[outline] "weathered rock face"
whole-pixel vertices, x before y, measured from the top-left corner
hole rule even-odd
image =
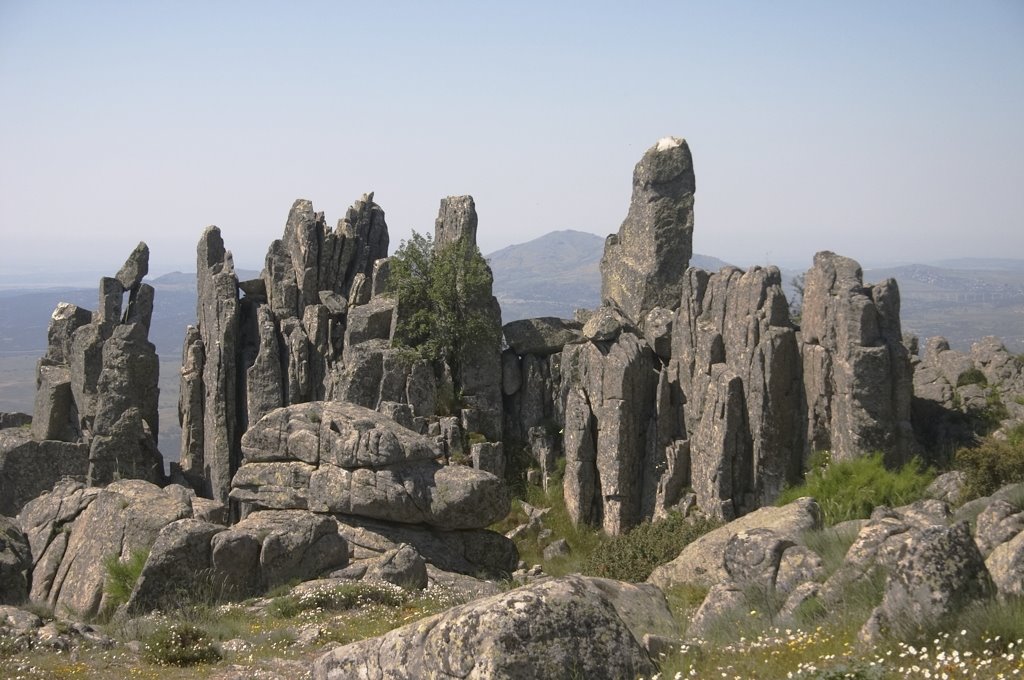
[[[27,428],[8,428],[0,431],[0,514],[16,516],[27,503],[52,487],[56,481],[66,477],[82,483],[86,483],[89,466],[89,445],[84,443],[72,443],[50,440],[36,441]]]
[[[327,227],[322,213],[315,213],[309,200],[297,200],[291,208],[282,238],[271,243],[260,280],[238,282],[231,258],[216,227],[207,228],[198,246],[198,282],[197,325],[187,331],[184,346],[179,412],[182,428],[181,472],[199,492],[226,503],[232,477],[241,463],[240,438],[249,425],[277,407],[324,398],[334,389],[340,367],[348,297],[356,279],[373,275],[375,262],[387,256],[388,234],[383,212],[369,194],[357,201],[333,230]]]
[[[513,321],[503,326],[503,334],[508,345],[516,355],[548,355],[560,352],[565,345],[583,342],[582,329],[583,325],[575,321],[549,317],[538,318]]]
[[[231,498],[260,508],[313,510],[319,512],[338,513],[406,523],[424,523],[444,529],[470,529],[483,527],[507,515],[510,500],[503,481],[489,473],[459,465],[444,466],[434,460],[443,456],[433,441],[406,428],[378,412],[351,404],[332,402],[310,402],[273,411],[244,435],[243,446],[246,456],[233,481]]]
[[[622,310],[634,323],[638,323],[655,307],[676,308],[680,300],[682,277],[692,254],[693,213],[695,182],[691,155],[685,140],[671,137],[661,140],[647,151],[633,171],[633,193],[628,214],[617,235],[608,236],[601,264],[603,302]]]
[[[917,448],[910,422],[912,383],[909,353],[903,344],[899,316],[899,291],[893,279],[871,286],[863,284],[861,268],[855,261],[827,252],[819,252],[806,276],[802,320],[802,344],[804,384],[808,414],[807,446],[809,450],[830,450],[835,460],[853,458],[875,450],[883,451],[889,464],[904,463]]]
[[[256,511],[229,529],[215,533],[212,537],[210,555],[213,579],[228,594],[234,596],[246,596],[295,580],[309,580],[329,570],[344,567],[348,560],[348,552],[345,540],[339,535],[337,522],[331,517],[301,510]]]
[[[340,647],[319,658],[313,667],[315,679],[360,677],[369,678],[563,678],[577,674],[581,677],[636,677],[653,673],[655,668],[641,642],[645,635],[679,637],[663,596],[657,589],[586,577],[569,576],[529,586],[464,605],[388,633],[383,636]]]
[[[148,339],[155,290],[141,281],[148,271],[149,249],[141,242],[129,257],[116,278],[102,277],[99,288],[99,307],[96,313],[62,302],[53,312],[48,333],[48,349],[37,368],[37,391],[32,429],[33,438],[44,445],[51,457],[61,450],[48,444],[57,441],[83,445],[89,450],[87,477],[90,484],[103,485],[121,477],[161,482],[163,478],[162,458],[157,450],[158,428],[159,363],[154,346]],[[71,460],[41,470],[32,476],[47,475],[42,488],[50,488],[64,469],[77,468],[77,453],[70,453]],[[122,310],[124,294],[128,294],[127,308]],[[38,491],[37,484],[27,483]]]
[[[664,589],[683,583],[709,586],[728,580],[729,575],[725,567],[725,553],[730,540],[742,531],[769,530],[780,540],[800,545],[802,532],[822,528],[822,514],[817,502],[810,498],[802,498],[781,507],[767,507],[761,508],[708,533],[687,545],[676,559],[655,569],[647,581]]]
[[[127,603],[127,609],[133,613],[155,609],[172,607],[184,601],[195,600],[205,592],[212,596],[220,592],[231,590],[231,584],[220,583],[211,575],[211,539],[217,534],[225,530],[224,526],[189,518],[177,520],[165,526],[157,536]]]
[[[0,516],[0,605],[19,604],[28,598],[28,578],[31,573],[32,557],[28,541],[17,522],[5,516]]]
[[[164,526],[176,520],[192,517],[191,498],[183,487],[172,485],[163,489],[142,480],[121,480],[102,488],[86,488],[76,482],[62,481],[49,492],[28,503],[17,518],[28,539],[32,554],[33,568],[30,596],[31,601],[45,602],[59,612],[87,618],[96,615],[104,606],[106,596],[103,587],[106,575],[105,560],[113,559],[127,560],[137,551],[149,549]]]
[[[670,373],[686,398],[686,431],[691,433],[691,478],[700,508],[713,515],[727,520],[774,501],[785,484],[798,481],[802,468],[804,420],[801,407],[801,368],[795,332],[791,324],[778,268],[754,267],[745,272],[729,266],[714,274],[691,268],[684,277],[681,305],[672,326]]]
[[[653,433],[657,431],[655,398],[658,381],[658,374],[653,353],[643,341],[630,333],[624,333],[611,346],[601,347],[592,343],[567,348],[563,354],[563,369],[570,391],[566,406],[564,446],[566,458],[565,493],[567,508],[574,521],[596,523],[612,534],[622,533],[641,521],[644,498],[654,497],[657,492],[643,472],[657,443]]]

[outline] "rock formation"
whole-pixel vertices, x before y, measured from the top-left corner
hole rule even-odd
[[[369,194],[356,202],[333,230],[327,227],[322,213],[315,213],[309,200],[297,200],[291,208],[282,238],[271,243],[260,279],[238,282],[231,257],[216,226],[207,228],[199,242],[197,269],[197,324],[185,333],[179,411],[183,432],[180,466],[185,478],[202,493],[226,503],[231,480],[241,461],[240,439],[250,423],[277,407],[322,398],[332,390],[333,372],[340,359],[348,296],[358,278],[373,275],[374,263],[387,256],[388,236],[383,212]]]
[[[690,150],[685,140],[667,136],[648,150],[633,171],[633,193],[628,213],[617,235],[608,236],[601,264],[603,302],[620,309],[635,323],[639,323],[653,307],[674,308],[679,302],[682,277],[692,254],[693,215],[695,180]]]
[[[312,402],[274,410],[251,428],[242,439],[244,459],[232,482],[231,498],[263,509],[306,509],[411,524],[425,524],[447,530],[483,528],[507,515],[510,503],[503,481],[483,471],[459,465],[443,465],[435,461],[443,456],[435,442],[404,427],[384,415],[353,404],[338,402]]]
[[[140,242],[115,277],[105,277],[100,280],[98,308],[95,313],[68,303],[57,304],[48,328],[48,349],[37,365],[37,390],[30,432],[5,428],[0,454],[4,494],[3,512],[16,513],[25,501],[52,487],[63,476],[70,475],[94,485],[104,485],[116,479],[142,479],[158,483],[163,480],[163,462],[157,447],[159,427],[158,418],[159,364],[154,345],[148,339],[154,300],[154,288],[141,282],[148,271],[149,247]]]
[[[870,287],[863,284],[861,268],[855,261],[827,252],[815,254],[814,265],[806,274],[801,331],[803,345],[804,381],[808,412],[807,446],[811,451],[830,450],[834,460],[848,459],[875,450],[883,451],[887,464],[898,464],[909,460],[916,447],[911,421],[912,376],[909,353],[903,343],[899,317],[899,294],[896,282],[890,279]]]

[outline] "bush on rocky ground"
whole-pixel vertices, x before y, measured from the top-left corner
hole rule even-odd
[[[984,438],[977,446],[959,449],[955,455],[955,467],[965,473],[966,477],[962,497],[963,501],[988,495],[1005,485],[1024,481],[1024,424],[1017,426],[1006,433],[1005,439],[990,435]]]
[[[924,468],[920,460],[915,459],[895,471],[885,468],[882,453],[876,452],[862,457],[836,462],[832,461],[828,452],[820,452],[812,458],[810,469],[803,484],[785,490],[779,499],[778,505],[784,505],[806,495],[816,499],[824,514],[825,524],[830,526],[847,520],[868,518],[875,507],[882,505],[893,507],[909,504],[922,498],[925,490],[934,478],[934,473]]]

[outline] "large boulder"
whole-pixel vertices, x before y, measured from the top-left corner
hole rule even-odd
[[[789,543],[802,544],[802,534],[806,531],[822,528],[822,512],[815,499],[804,497],[780,507],[765,507],[743,516],[702,536],[685,547],[676,559],[656,568],[647,581],[664,589],[680,584],[692,584],[709,586],[728,580],[729,576],[725,566],[726,549],[735,535],[757,529],[767,529],[773,533],[772,541],[782,541],[781,546]]]
[[[242,441],[246,457],[233,480],[232,498],[265,509],[306,509],[414,524],[422,523],[444,529],[471,529],[484,527],[507,515],[510,499],[503,481],[488,472],[458,465],[442,465],[434,460],[443,456],[435,442],[374,411],[357,405],[332,402],[312,402],[274,410],[248,431]]]
[[[104,589],[108,560],[126,561],[136,553],[150,549],[163,527],[177,520],[192,517],[191,498],[183,487],[173,485],[162,489],[142,480],[120,480],[102,489],[87,489],[80,484],[65,482],[26,505],[18,519],[29,539],[34,567],[30,595],[33,601],[47,602],[59,614],[86,618],[97,615],[106,605],[108,599]]]
[[[991,581],[983,559],[974,542],[967,522],[960,522],[950,527],[932,526],[913,532],[903,544],[897,560],[887,580],[882,603],[872,616],[862,633],[862,639],[872,639],[880,632],[891,630],[901,634],[938,625],[970,603],[991,594]]]
[[[250,595],[291,581],[312,579],[329,570],[344,567],[348,560],[348,550],[346,542],[339,533],[338,524],[332,517],[300,510],[255,511],[237,524],[212,536],[211,545],[212,577],[225,595],[238,596]],[[203,531],[214,531],[211,526]]]
[[[1012,539],[997,546],[988,557],[985,564],[1000,594],[1004,596],[1024,596],[1024,531],[1021,531]]]
[[[608,237],[600,267],[602,276],[602,301],[622,310],[628,318],[638,325],[655,306],[674,309],[679,305],[682,279],[692,254],[693,215],[695,180],[690,150],[684,139],[666,137],[646,151],[633,172],[633,191],[628,213],[617,234]]]
[[[211,573],[212,556],[211,541],[213,536],[225,530],[224,526],[193,519],[181,519],[168,524],[158,534],[127,603],[128,611],[136,612],[178,605],[183,601],[199,599],[204,594],[215,597],[225,584],[217,583]]]
[[[539,680],[572,677],[632,678],[653,673],[656,669],[642,643],[645,636],[678,637],[678,631],[661,592],[654,588],[574,575],[550,580],[466,604],[368,640],[336,648],[316,661],[313,671],[318,680],[349,678],[530,678]]]

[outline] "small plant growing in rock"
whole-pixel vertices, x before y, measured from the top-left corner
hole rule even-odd
[[[960,375],[957,381],[957,387],[961,387],[969,385],[976,385],[987,386],[987,380],[983,372],[976,368],[971,368]]]
[[[127,602],[139,578],[149,555],[149,549],[135,550],[124,562],[116,555],[109,556],[104,562],[106,577],[104,584],[104,591],[107,598],[105,607],[108,615]]]
[[[148,662],[161,665],[188,666],[204,663],[212,663],[220,660],[221,656],[213,642],[201,628],[187,623],[175,623],[158,627],[143,640],[143,655]]]

